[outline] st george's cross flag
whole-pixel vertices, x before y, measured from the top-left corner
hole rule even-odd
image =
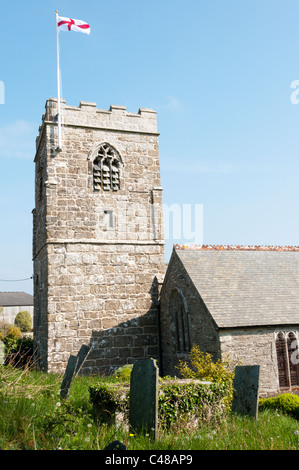
[[[70,18],[60,17],[58,15],[57,20],[57,24],[58,30],[65,31],[70,31],[81,32],[86,34],[90,34],[90,26],[86,22],[79,20]]]
[[[60,97],[61,92],[60,87],[60,76],[59,53],[59,31],[70,31],[81,32],[90,35],[90,26],[85,22],[80,20],[58,16],[58,12],[56,9],[55,13],[56,19],[56,38],[57,60],[57,110],[58,138],[58,142],[57,151],[62,151],[62,144],[61,131],[62,123],[61,114]]]

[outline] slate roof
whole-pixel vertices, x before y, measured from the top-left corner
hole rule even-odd
[[[263,248],[243,247],[205,247],[201,249],[183,249],[175,246],[175,252],[181,261],[193,283],[219,328],[274,325],[299,324],[299,247],[282,249],[281,247]]]
[[[27,293],[23,292],[0,292],[0,306],[4,307],[7,306],[33,306],[33,296]]]

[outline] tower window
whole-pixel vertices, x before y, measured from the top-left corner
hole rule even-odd
[[[93,162],[93,186],[95,191],[116,191],[120,189],[120,157],[117,151],[113,147],[108,144],[102,144],[97,151],[97,155]]]

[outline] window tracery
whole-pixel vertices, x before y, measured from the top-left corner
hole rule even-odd
[[[298,352],[298,342],[297,333],[292,331],[290,332],[283,332],[281,331],[276,334],[275,342],[277,361],[279,384],[280,388],[299,387],[299,381]]]
[[[118,191],[120,188],[120,155],[110,144],[104,143],[98,148],[96,157],[93,162],[93,187],[95,191]]]

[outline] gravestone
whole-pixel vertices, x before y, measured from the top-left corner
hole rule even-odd
[[[77,356],[70,355],[65,372],[60,389],[60,398],[65,399],[68,397],[70,390],[72,382],[75,377],[79,372],[91,349],[92,348],[83,344]]]
[[[251,366],[236,366],[235,370],[234,385],[232,408],[232,412],[242,415],[247,415],[253,417],[257,420],[258,410],[259,389],[259,385],[260,365],[253,365]]]
[[[78,359],[75,371],[75,376],[79,373],[81,369],[91,350],[91,346],[83,345],[82,345],[79,352],[77,356],[78,358]]]
[[[132,432],[148,434],[156,439],[158,434],[158,368],[154,359],[146,359],[136,361],[131,372],[130,389],[130,398],[129,421]]]

